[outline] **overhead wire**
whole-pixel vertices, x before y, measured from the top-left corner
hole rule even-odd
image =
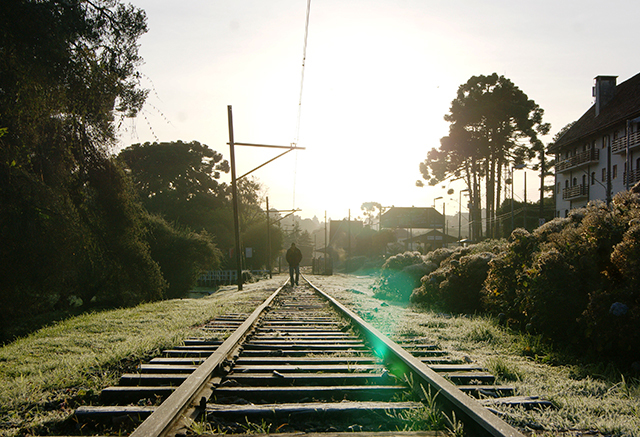
[[[296,130],[292,146],[296,147],[298,143],[299,139],[301,119],[302,102],[304,83],[306,61],[308,40],[310,11],[311,0],[307,0],[307,4],[305,24],[305,28],[303,50],[302,64],[299,99],[297,115]],[[293,194],[293,209],[295,209],[295,203],[297,172],[297,151],[296,153],[294,167]]]

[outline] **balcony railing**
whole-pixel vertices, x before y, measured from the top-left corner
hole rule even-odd
[[[572,200],[585,197],[588,197],[589,192],[588,185],[580,184],[574,186],[563,189],[562,195],[564,200]]]
[[[622,153],[626,151],[627,138],[625,134],[621,137],[616,139],[612,142],[612,153]],[[629,133],[629,148],[633,148],[640,145],[640,131]]]
[[[599,161],[599,149],[594,148],[576,154],[576,155],[562,161],[559,161],[556,165],[556,171],[561,172],[565,171],[590,163]]]
[[[632,170],[629,174],[629,184],[632,185],[640,181],[640,169],[635,169],[637,170]],[[623,182],[626,186],[627,182],[627,172],[624,172],[623,177]]]

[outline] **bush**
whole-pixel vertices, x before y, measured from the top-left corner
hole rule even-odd
[[[489,252],[475,253],[461,256],[461,251],[454,254],[442,262],[440,268],[422,279],[422,286],[415,290],[411,296],[411,302],[424,304],[442,310],[459,313],[474,313],[481,310],[481,291],[489,269],[489,262],[496,256]]]
[[[420,278],[435,269],[437,266],[430,262],[425,262],[425,258],[417,251],[412,252],[408,251],[391,257],[384,263],[380,272],[380,276],[373,287],[375,297],[403,301],[408,301],[412,291],[420,284]]]
[[[205,270],[213,270],[220,266],[221,253],[216,247],[211,238],[205,231],[197,233],[184,229],[178,229],[170,225],[163,219],[157,216],[149,216],[147,220],[147,226],[149,230],[148,237],[152,257],[159,265],[163,275],[169,286],[164,294],[164,298],[175,298],[184,297],[188,291],[194,287],[200,274]]]
[[[608,206],[601,202],[592,202],[584,208],[572,211],[568,218],[554,220],[540,227],[531,234],[519,229],[511,234],[509,247],[492,262],[483,293],[483,301],[487,309],[496,315],[502,313],[512,326],[534,331],[558,343],[568,346],[581,353],[588,350],[614,358],[640,359],[640,335],[635,328],[640,319],[640,198],[634,193],[620,193],[614,197],[612,204]]]

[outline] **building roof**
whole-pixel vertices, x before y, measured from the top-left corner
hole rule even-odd
[[[455,236],[443,233],[442,231],[435,229],[420,235],[415,236],[411,238],[407,238],[406,241],[411,242],[427,243],[440,242],[444,241],[447,243],[451,243],[459,241]],[[440,239],[436,241],[435,237],[440,237]]]
[[[615,94],[611,100],[600,110],[600,114],[596,116],[595,104],[577,121],[565,134],[549,147],[548,152],[554,153],[564,146],[574,143],[628,119],[634,118],[640,115],[640,73],[627,80],[617,85],[615,90]]]
[[[389,228],[424,228],[428,229],[437,228],[444,228],[444,217],[437,211],[433,208],[429,207],[392,207],[382,215],[381,219],[382,227]]]

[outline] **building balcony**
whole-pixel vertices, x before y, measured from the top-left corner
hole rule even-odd
[[[574,200],[582,198],[588,197],[589,193],[589,189],[588,185],[583,184],[579,184],[574,186],[563,189],[562,195],[563,200]]]
[[[599,161],[599,149],[594,148],[576,154],[576,155],[564,160],[560,161],[556,164],[556,172],[562,172],[567,171],[590,163]]]
[[[630,186],[634,185],[638,182],[640,181],[640,169],[636,169],[631,171],[628,176],[629,176],[629,182]],[[627,172],[624,172],[623,177],[623,182],[626,187],[627,181]]]
[[[625,135],[619,138],[618,138],[613,141],[611,146],[612,153],[622,153],[626,152],[627,146],[627,136]],[[640,146],[640,131],[629,133],[629,148],[631,149]]]

